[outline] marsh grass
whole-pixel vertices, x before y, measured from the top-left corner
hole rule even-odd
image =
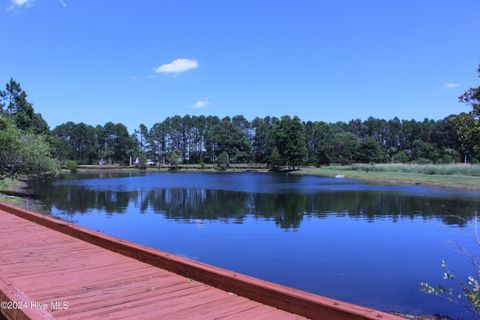
[[[346,170],[373,172],[390,172],[411,173],[433,175],[460,175],[480,177],[480,165],[462,164],[448,164],[444,165],[434,164],[427,164],[425,165],[415,164],[355,164],[353,165],[342,167]]]
[[[375,165],[361,164],[356,165],[342,166],[328,166],[316,168],[312,167],[305,167],[296,174],[301,174],[335,177],[341,175],[347,178],[351,178],[376,182],[389,183],[422,184],[441,187],[480,190],[480,166],[450,165],[413,165],[391,164],[379,164]]]

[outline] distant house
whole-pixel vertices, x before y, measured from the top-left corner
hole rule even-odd
[[[150,165],[149,166],[153,165],[157,165],[158,162],[154,160],[148,159],[146,161],[146,165]],[[133,161],[133,165],[138,165],[139,163],[139,159],[138,157]]]

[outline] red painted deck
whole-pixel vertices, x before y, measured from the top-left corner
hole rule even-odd
[[[0,204],[0,301],[7,302],[0,310],[8,319],[303,319],[382,319],[394,320],[400,318],[392,315],[303,292],[200,263],[149,248],[137,245],[8,205]],[[52,308],[51,302],[57,302],[59,308],[68,305],[68,309]],[[21,308],[13,308],[12,302],[21,303]]]

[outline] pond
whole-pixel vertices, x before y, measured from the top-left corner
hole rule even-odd
[[[478,250],[469,238],[473,235],[473,216],[480,207],[480,193],[409,185],[382,185],[355,180],[263,173],[167,173],[138,172],[95,172],[64,176],[60,179],[41,182],[34,188],[52,215],[100,232],[259,278],[330,297],[386,311],[395,311],[413,314],[443,314],[468,318],[462,308],[423,293],[419,289],[419,283],[423,281],[433,284],[446,284],[440,264],[442,259],[446,260],[450,269],[461,279],[472,273],[472,267],[468,259],[458,251],[458,245],[470,251]]]

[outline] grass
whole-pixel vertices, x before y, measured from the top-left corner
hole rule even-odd
[[[24,187],[24,182],[14,179],[15,180],[10,179],[0,180],[0,202],[18,206],[22,204],[25,200],[19,197],[13,197],[5,195],[1,193],[2,190],[7,191],[16,191],[22,187],[23,185]]]
[[[49,213],[48,208],[40,201],[36,199],[29,197],[30,190],[24,188],[28,188],[28,184],[26,181],[15,179],[14,180],[8,179],[0,181],[0,202],[20,207],[37,212],[45,213]],[[3,194],[2,191],[9,191],[24,195],[25,196],[19,195],[12,196]]]
[[[340,175],[350,178],[372,181],[393,183],[422,184],[436,186],[480,190],[480,166],[472,165],[413,165],[391,164],[379,164],[375,165],[361,165],[339,166],[329,166],[317,168],[303,168],[298,174],[308,174],[334,177]]]
[[[8,179],[0,180],[0,190],[16,191],[25,185],[25,183],[17,179],[13,179],[7,178]]]
[[[462,164],[453,164],[439,165],[429,164],[425,165],[413,164],[377,164],[373,165],[367,164],[357,164],[344,167],[351,170],[371,172],[369,171],[382,172],[393,172],[414,173],[432,175],[460,175],[480,177],[480,165]]]
[[[20,198],[16,197],[12,198],[4,196],[5,195],[0,194],[0,202],[16,206],[22,206],[23,202],[24,201]]]

